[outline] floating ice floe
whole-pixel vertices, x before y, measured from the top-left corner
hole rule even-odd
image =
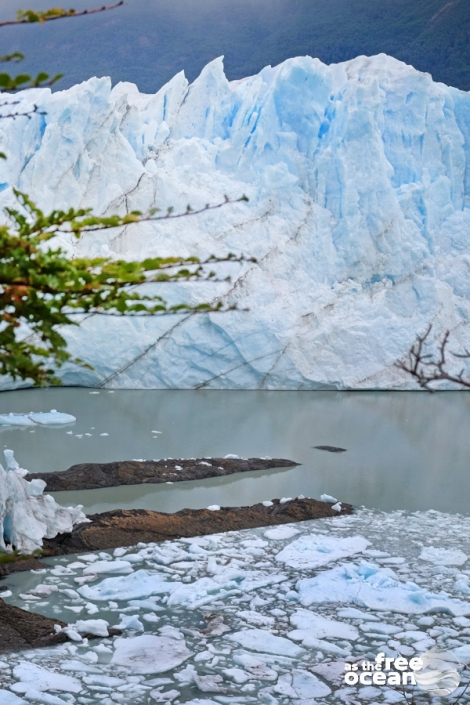
[[[299,533],[299,530],[292,526],[280,525],[275,527],[264,532],[264,536],[269,539],[274,540],[283,540],[291,538]]]
[[[290,620],[296,629],[288,633],[289,638],[295,641],[303,641],[313,635],[319,639],[326,638],[333,638],[350,640],[354,641],[358,639],[359,635],[359,631],[355,626],[316,614],[306,609],[298,609],[291,615]]]
[[[274,635],[270,631],[259,629],[248,629],[228,635],[227,638],[238,643],[245,648],[258,652],[264,653],[281,655],[289,657],[298,657],[304,654],[304,650],[287,638]]]
[[[59,691],[67,693],[79,693],[81,689],[80,681],[70,676],[53,672],[38,665],[25,661],[21,661],[14,669],[14,676],[20,681],[11,687],[15,693],[28,695],[28,692],[32,690],[40,692],[50,690]]]
[[[112,663],[127,667],[137,674],[153,674],[165,672],[175,668],[180,665],[190,657],[191,653],[187,648],[184,640],[165,637],[159,637],[152,635],[144,635],[130,638],[121,638],[116,641],[116,647],[112,659]]]
[[[4,450],[7,467],[6,471],[0,463],[0,551],[8,551],[14,548],[24,553],[30,553],[41,547],[43,538],[52,538],[59,533],[70,532],[77,523],[88,521],[82,510],[82,504],[75,507],[61,507],[52,496],[43,494],[46,484],[43,480],[37,479],[29,481],[25,477],[29,472],[19,467],[11,450]]]
[[[83,597],[89,600],[99,601],[116,600],[129,600],[133,599],[146,598],[152,595],[168,593],[178,587],[173,583],[167,581],[165,577],[157,574],[151,574],[144,570],[139,570],[125,577],[113,578],[107,578],[97,585],[93,586],[85,585],[78,589],[78,593]]]
[[[448,549],[437,547],[425,547],[421,552],[419,558],[422,560],[427,561],[436,565],[455,565],[459,566],[464,564],[467,560],[467,555],[458,548]]]
[[[457,616],[470,615],[470,602],[465,602],[451,597],[446,593],[434,594],[409,581],[405,583],[398,580],[390,568],[382,568],[366,562],[361,562],[360,565],[344,564],[323,572],[313,578],[302,579],[297,583],[300,603],[305,606],[324,603],[349,603],[375,610],[384,610],[410,614],[421,614],[431,612],[444,612]]]
[[[0,687],[0,702],[4,705],[28,705],[27,701],[14,694],[13,692],[5,690]]]
[[[362,552],[370,545],[370,542],[361,536],[357,536],[347,537],[343,539],[326,535],[321,535],[315,534],[310,536],[303,536],[289,544],[277,555],[276,560],[292,567],[311,568],[316,568],[327,564],[333,561]]]
[[[344,683],[344,661],[368,659],[382,651],[388,657],[414,657],[433,647],[451,650],[464,664],[470,661],[467,631],[470,617],[454,616],[465,604],[459,585],[468,586],[469,575],[464,567],[433,564],[420,558],[423,548],[420,538],[432,535],[434,545],[446,550],[448,559],[454,549],[470,555],[470,518],[436,513],[378,512],[360,509],[352,515],[242,531],[154,543],[55,559],[42,572],[30,574],[29,589],[13,581],[6,602],[53,614],[69,623],[64,630],[74,642],[32,652],[23,660],[43,670],[32,670],[40,688],[18,669],[18,654],[3,654],[0,666],[2,678],[0,705],[62,705],[66,701],[80,705],[145,705],[176,702],[195,705],[333,705],[339,702],[374,702],[385,705],[404,701],[403,694],[383,685],[380,689],[359,685],[353,689]],[[328,565],[313,569],[306,563],[279,564],[280,540],[286,548],[298,546],[300,537],[307,543],[316,536],[315,545],[328,547]],[[357,552],[341,558],[345,539],[356,540],[364,535],[372,545],[362,553],[377,563],[394,560],[393,571],[386,564],[359,563]],[[47,672],[72,677],[81,684],[80,692],[57,690]],[[127,561],[134,574],[105,577],[87,570],[103,563],[108,571]],[[124,629],[122,638],[107,638],[108,626]],[[267,536],[276,529],[285,529],[284,538]],[[87,640],[85,635],[94,633],[104,641]],[[139,583],[143,597],[134,598]],[[465,694],[460,703],[469,705],[470,699]],[[306,604],[317,590],[316,601]],[[84,578],[91,584],[77,587]],[[443,581],[448,593],[441,592]]]
[[[52,410],[49,412],[31,412],[28,414],[22,414],[12,413],[0,415],[0,426],[13,426],[26,427],[33,426],[37,424],[44,426],[63,425],[74,423],[77,419],[72,415]]]

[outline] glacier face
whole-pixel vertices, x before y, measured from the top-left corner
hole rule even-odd
[[[0,208],[13,203],[12,185],[30,194],[43,209],[86,205],[101,214],[156,207],[195,208],[246,193],[250,203],[232,205],[188,219],[128,226],[119,230],[84,235],[78,243],[64,236],[61,242],[73,255],[111,255],[137,258],[156,255],[222,255],[230,251],[256,257],[259,264],[225,265],[219,271],[232,274],[232,283],[201,283],[172,286],[167,298],[189,297],[193,302],[217,299],[249,311],[137,319],[90,316],[66,333],[72,353],[93,365],[93,372],[68,365],[62,372],[63,383],[126,388],[350,389],[413,388],[413,382],[394,366],[431,322],[435,337],[451,328],[454,348],[469,346],[470,277],[470,94],[443,85],[385,54],[329,66],[309,57],[294,58],[242,81],[227,82],[221,58],[209,64],[191,86],[180,73],[155,95],[141,95],[133,84],[110,85],[109,79],[93,79],[60,93],[42,89],[20,93],[21,110],[35,104],[47,114],[0,122],[0,147],[9,157],[0,164]]]

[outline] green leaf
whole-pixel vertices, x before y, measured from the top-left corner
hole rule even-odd
[[[20,52],[14,52],[14,53],[7,55],[0,56],[0,62],[18,62],[24,59],[24,55]]]
[[[20,85],[28,82],[32,79],[31,78],[28,74],[21,74],[17,76],[16,76],[14,80],[14,81],[16,85]]]
[[[6,73],[0,73],[0,86],[1,88],[8,89],[13,83],[12,79],[10,75]]]

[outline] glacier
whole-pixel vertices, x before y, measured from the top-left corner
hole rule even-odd
[[[8,552],[15,549],[22,553],[32,553],[42,547],[42,538],[54,538],[57,534],[70,532],[76,524],[89,521],[82,511],[82,505],[66,508],[58,504],[52,496],[42,494],[47,484],[40,479],[26,480],[28,471],[20,467],[15,458],[12,450],[6,449],[4,453],[6,462],[6,470],[0,463],[0,552]]]
[[[14,204],[13,186],[28,193],[44,209],[91,206],[99,215],[173,206],[177,212],[245,194],[250,200],[197,216],[83,235],[79,241],[60,235],[60,244],[72,255],[138,258],[158,255],[222,255],[231,252],[257,258],[258,263],[225,264],[218,271],[232,276],[232,282],[153,285],[172,302],[187,298],[193,303],[219,300],[240,310],[227,313],[193,314],[146,318],[84,317],[80,325],[64,331],[72,354],[92,364],[93,371],[68,364],[60,373],[64,384],[116,388],[342,389],[412,389],[416,384],[394,365],[431,323],[435,342],[449,328],[454,349],[470,348],[470,277],[470,94],[432,81],[432,77],[383,54],[328,66],[311,57],[298,57],[244,79],[228,82],[221,57],[208,64],[191,85],[180,72],[155,95],[141,94],[133,84],[121,83],[112,88],[109,78],[94,78],[60,93],[38,88],[17,94],[19,111],[37,106],[41,115],[0,121],[0,148],[9,158],[0,164],[0,209]],[[3,378],[0,388],[13,388],[12,380]]]

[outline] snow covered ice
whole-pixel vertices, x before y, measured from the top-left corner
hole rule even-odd
[[[61,507],[52,496],[42,494],[47,484],[42,480],[36,479],[29,481],[26,478],[28,471],[19,467],[11,450],[4,450],[7,470],[0,463],[0,551],[16,549],[23,553],[30,553],[42,547],[42,538],[52,538],[59,533],[70,532],[74,525],[88,520],[82,511],[82,506],[70,507]]]
[[[236,388],[240,389],[407,388],[414,383],[394,365],[432,321],[436,339],[447,329],[453,329],[453,349],[470,347],[468,265],[470,261],[470,94],[433,82],[430,76],[383,54],[329,66],[309,57],[294,58],[243,80],[227,82],[221,58],[209,63],[191,86],[180,72],[155,95],[140,94],[134,85],[122,82],[112,89],[108,78],[95,78],[61,93],[37,88],[17,95],[20,110],[36,105],[41,113],[28,120],[0,121],[0,147],[9,157],[0,164],[0,206],[13,205],[12,186],[28,193],[45,209],[86,205],[100,214],[155,208],[185,210],[188,202],[194,208],[247,194],[250,203],[233,205],[192,218],[137,226],[86,235],[78,243],[64,235],[60,243],[73,255],[133,257],[241,253],[258,259],[258,264],[225,265],[218,272],[233,275],[232,283],[169,286],[167,299],[172,302],[187,296],[192,303],[217,299],[249,312],[119,320],[90,317],[65,333],[72,353],[93,365],[93,371],[67,365],[62,374],[66,384],[129,388]]]
[[[411,514],[399,511],[388,513],[362,509],[353,515],[286,525],[283,532],[264,528],[178,540],[53,559],[44,571],[8,577],[13,594],[6,601],[64,619],[75,641],[49,649],[2,656],[0,676],[0,702],[15,705],[31,702],[80,705],[150,705],[154,702],[171,702],[195,705],[307,705],[357,702],[394,703],[402,693],[387,687],[346,686],[343,681],[345,660],[373,659],[377,653],[410,658],[434,647],[449,649],[465,663],[469,662],[470,603],[464,589],[470,577],[464,558],[470,556],[470,518],[431,511]],[[323,544],[328,562],[314,568],[304,561],[299,546],[320,548]],[[121,637],[89,641],[84,634],[103,634],[118,624],[124,630]],[[130,575],[113,574],[113,566],[127,562],[135,570]],[[109,577],[98,571],[92,576],[87,568],[109,563]],[[470,692],[460,702],[470,703]]]

